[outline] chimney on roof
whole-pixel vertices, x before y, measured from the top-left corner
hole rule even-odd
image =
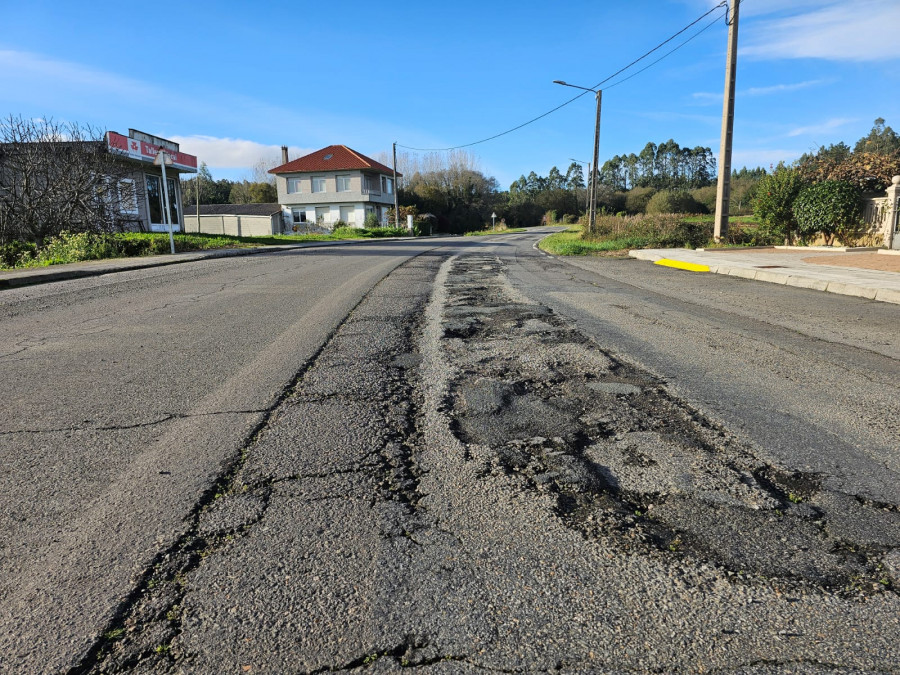
[[[288,146],[284,145],[282,147],[281,145],[282,160],[282,164],[287,164],[289,160],[288,157]]]

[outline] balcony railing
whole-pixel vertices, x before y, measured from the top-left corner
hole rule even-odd
[[[370,186],[362,186],[362,194],[367,195],[371,195],[380,196],[382,193],[380,187]]]

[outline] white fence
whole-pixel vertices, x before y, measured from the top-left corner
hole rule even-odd
[[[282,233],[282,216],[280,212],[272,216],[248,215],[199,215],[199,223],[196,215],[185,215],[184,232],[189,233],[199,233],[239,236],[265,236]]]

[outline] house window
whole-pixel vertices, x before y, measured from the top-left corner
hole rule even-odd
[[[355,206],[340,206],[340,219],[349,225],[355,224]]]
[[[301,192],[300,185],[300,178],[295,177],[293,178],[287,178],[287,194],[296,194]]]
[[[330,214],[330,207],[315,207],[316,224],[321,226],[331,222],[328,218]]]
[[[138,212],[137,193],[135,183],[133,179],[121,179],[118,183],[118,195],[120,208],[123,213],[133,214]]]
[[[295,224],[306,223],[306,212],[304,209],[294,208],[291,210],[293,223]]]
[[[350,183],[350,175],[337,175],[337,192],[348,192],[351,190]]]
[[[326,177],[312,177],[312,193],[322,193],[326,191]]]
[[[382,191],[387,194],[393,194],[393,179],[383,176],[382,177]]]

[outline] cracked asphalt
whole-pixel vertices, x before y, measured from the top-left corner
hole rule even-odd
[[[613,259],[558,261],[532,250],[534,232],[479,241],[451,240],[218,261],[0,293],[1,370],[15,395],[5,400],[0,431],[0,672],[141,673],[397,671],[408,667],[437,672],[898,672],[900,668],[900,344],[900,307],[728,278],[701,276]]]

